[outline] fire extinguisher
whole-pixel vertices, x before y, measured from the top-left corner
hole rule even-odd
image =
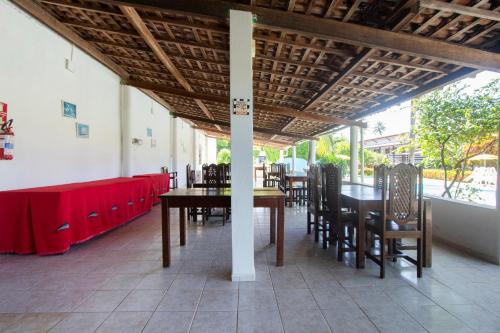
[[[14,133],[12,129],[12,125],[13,121],[11,118],[10,120],[3,124],[0,129],[0,160],[12,160],[14,156]]]

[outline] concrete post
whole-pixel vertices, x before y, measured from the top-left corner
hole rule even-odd
[[[350,182],[353,183],[357,183],[359,182],[358,177],[358,153],[359,155],[358,148],[358,127],[356,126],[351,126],[350,129]]]
[[[291,171],[294,172],[296,171],[296,146],[293,146],[292,149],[292,164]]]
[[[361,154],[360,152],[361,168],[361,183],[364,183],[365,166],[364,153],[364,128],[362,127],[359,128],[360,132],[360,148]]]
[[[279,152],[279,163],[283,163],[284,161],[284,156],[285,154],[283,149],[280,149]]]
[[[232,281],[255,281],[254,250],[253,192],[253,99],[252,44],[252,13],[234,10],[230,10],[229,16],[230,36],[230,107],[232,172],[231,197],[232,221]],[[248,105],[247,113],[241,108],[235,109],[235,101]]]
[[[312,165],[312,164],[316,163],[316,141],[314,140],[310,140],[309,143],[309,148],[308,161],[308,165]]]

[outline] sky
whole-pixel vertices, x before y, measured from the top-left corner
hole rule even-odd
[[[382,136],[386,136],[400,133],[409,132],[410,128],[410,100],[401,104],[392,107],[387,110],[370,116],[363,119],[368,124],[368,128],[365,129],[364,138],[368,139],[381,136],[374,133],[373,130],[376,124],[380,121],[385,125],[386,129]],[[474,78],[467,78],[458,82],[471,86],[467,89],[468,93],[483,86],[495,79],[500,79],[500,73],[498,73],[487,71],[479,72]],[[340,131],[337,133],[348,138],[349,138],[349,130],[347,127],[346,129]]]

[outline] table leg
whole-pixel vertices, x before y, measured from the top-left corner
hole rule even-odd
[[[276,266],[283,266],[284,256],[284,207],[285,201],[284,203],[284,198],[276,200],[278,201],[277,210],[278,208],[277,225],[277,235],[276,256]]]
[[[289,178],[289,206],[292,207],[293,205],[293,182],[292,178]]]
[[[356,268],[365,268],[365,249],[366,245],[365,234],[365,216],[366,212],[362,204],[360,204],[357,209],[358,219],[358,224],[356,230]]]
[[[183,246],[186,244],[186,230],[185,211],[185,207],[181,207],[179,208],[180,220],[180,245]]]
[[[163,267],[169,267],[171,259],[170,258],[170,212],[167,199],[162,199],[162,245],[163,263]]]
[[[276,207],[272,206],[274,207],[270,207],[270,244],[275,244],[276,234]]]

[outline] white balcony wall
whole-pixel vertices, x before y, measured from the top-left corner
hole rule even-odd
[[[498,210],[494,208],[486,206],[474,204],[468,204],[458,201],[435,197],[431,197],[432,202],[433,224],[433,233],[434,239],[444,242],[454,247],[465,251],[471,254],[482,258],[493,263],[500,264],[500,215]]]

